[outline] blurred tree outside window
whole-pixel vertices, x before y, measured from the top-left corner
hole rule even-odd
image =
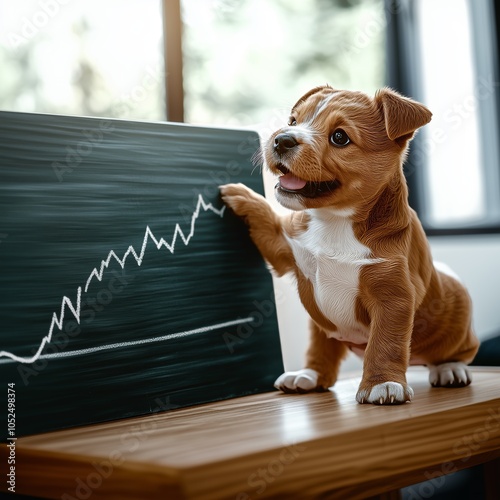
[[[266,124],[277,115],[288,114],[291,106],[310,88],[327,83],[334,87],[365,91],[372,94],[385,83],[385,19],[383,1],[377,0],[182,0],[184,31],[184,81],[186,122],[209,123],[230,126]]]
[[[276,114],[285,115],[298,98],[311,87],[327,83],[335,87],[362,90],[372,93],[384,84],[385,66],[384,38],[386,21],[381,0],[182,0],[185,122],[196,124],[234,126],[252,126],[270,122]],[[154,120],[165,120],[165,79],[161,1],[157,0],[22,0],[0,0],[0,109],[4,110]]]
[[[161,2],[157,0],[84,0],[0,0],[0,109],[4,110],[154,120],[164,119],[164,67],[162,34]]]

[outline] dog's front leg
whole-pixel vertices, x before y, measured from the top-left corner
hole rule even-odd
[[[355,399],[360,403],[389,404],[399,404],[411,400],[413,391],[406,381],[406,371],[409,363],[411,338],[414,316],[414,294],[407,267],[404,263],[386,262],[369,266],[362,271],[361,290],[370,318],[370,336],[364,355],[363,376]]]
[[[295,371],[284,372],[275,382],[275,387],[287,393],[304,393],[313,391],[320,392],[327,391],[329,387],[333,386],[337,379],[341,362],[346,356],[348,352],[347,347],[341,342],[333,338],[328,338],[327,333],[311,319],[310,322],[310,334],[311,336],[306,358],[306,368]]]
[[[238,183],[220,186],[221,197],[226,204],[239,216],[244,219],[249,227],[249,234],[263,257],[274,269],[279,277],[294,270],[294,260],[292,251],[283,233],[282,220],[273,210],[264,197],[242,184]]]

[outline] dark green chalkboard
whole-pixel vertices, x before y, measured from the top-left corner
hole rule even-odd
[[[258,146],[258,136],[253,132],[153,123],[1,112],[0,121],[0,381],[16,385],[16,436],[137,415],[271,390],[274,380],[283,370],[271,278],[243,223],[223,206],[217,186],[227,182],[242,182],[262,193],[261,173],[252,171],[251,157]]]

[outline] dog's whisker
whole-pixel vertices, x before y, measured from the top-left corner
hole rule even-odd
[[[260,165],[254,165],[254,166],[251,172],[251,175],[253,175],[254,171],[258,168],[260,167],[260,173],[262,173],[262,165],[258,166]]]

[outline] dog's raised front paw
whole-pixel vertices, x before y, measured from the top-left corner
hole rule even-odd
[[[357,403],[369,403],[382,405],[393,404],[401,404],[411,400],[414,394],[412,388],[406,384],[388,381],[386,382],[367,387],[366,384],[361,384],[356,396]]]
[[[318,372],[312,369],[307,368],[296,371],[284,372],[275,382],[275,387],[280,390],[286,393],[304,393],[318,390],[326,390],[322,388],[318,388],[318,380],[319,376]]]
[[[243,217],[253,210],[256,204],[260,204],[262,197],[243,184],[241,183],[234,183],[220,186],[219,188],[221,195],[221,197],[225,204],[229,206],[236,214]]]
[[[468,386],[471,382],[471,376],[468,370],[467,365],[461,362],[449,362],[437,365],[429,365],[429,381],[432,386],[437,387],[447,387],[451,388]]]

